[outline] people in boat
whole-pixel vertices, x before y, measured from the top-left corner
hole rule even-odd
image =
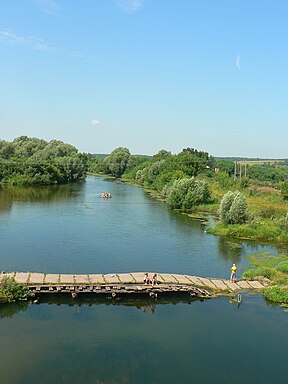
[[[112,196],[110,193],[106,192],[102,192],[101,194],[101,198],[111,198]]]
[[[158,283],[157,273],[155,273],[152,278],[152,286],[159,284]]]
[[[150,284],[151,282],[151,278],[150,280],[149,274],[147,271],[144,275],[144,284]]]

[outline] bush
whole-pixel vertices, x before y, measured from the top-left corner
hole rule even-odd
[[[238,191],[234,192],[228,191],[223,197],[220,204],[219,210],[220,220],[225,224],[241,224],[245,223],[248,219],[248,206],[245,198],[243,194]]]
[[[269,300],[277,303],[288,304],[288,289],[283,287],[275,286],[271,287],[270,287],[263,290],[263,294],[265,298]]]
[[[285,216],[279,219],[279,225],[280,227],[283,231],[288,233],[288,212]]]
[[[196,180],[193,178],[188,179],[183,179],[175,180],[173,184],[169,194],[167,200],[168,205],[173,209],[180,209],[185,211],[189,211],[195,206],[209,203],[211,199],[211,192],[208,185],[206,181],[202,180]]]
[[[262,276],[266,278],[271,279],[275,276],[275,272],[273,268],[265,267],[257,267],[259,268],[250,269],[244,272],[243,277],[246,277],[244,278],[253,280],[257,277]]]
[[[288,274],[288,261],[284,261],[280,262],[276,268],[278,271]]]
[[[11,302],[27,300],[31,295],[31,294],[26,284],[21,284],[16,282],[14,278],[5,276],[2,280],[2,282],[0,286],[0,302],[5,303],[11,303]]]

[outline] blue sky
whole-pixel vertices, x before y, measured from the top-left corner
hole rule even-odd
[[[120,146],[126,146],[133,154],[153,154],[162,148],[177,153],[187,146],[206,151],[215,156],[241,156],[275,158],[288,157],[287,145],[288,133],[288,2],[283,0],[72,0],[0,0],[0,139],[12,140],[21,134],[50,140],[55,138],[73,144],[81,151],[96,153],[108,153]]]

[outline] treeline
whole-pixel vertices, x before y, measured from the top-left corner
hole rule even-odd
[[[286,218],[288,194],[288,166],[249,164],[245,170],[242,164],[242,176],[239,172],[235,174],[235,163],[229,160],[217,159],[205,152],[190,148],[183,149],[179,154],[173,154],[165,150],[161,150],[153,156],[148,157],[131,155],[127,148],[120,147],[104,158],[91,155],[88,161],[89,172],[105,174],[131,181],[156,192],[173,209],[189,212],[200,206],[202,210],[219,213],[220,222],[225,225],[225,231],[233,225],[239,224],[239,237],[246,227],[241,224],[250,223],[249,231],[252,227],[257,227],[256,233],[246,237],[271,240],[275,239],[276,235],[271,234],[272,228],[277,236],[277,241],[287,240],[286,227],[281,224]],[[259,227],[266,229],[260,234]],[[274,187],[269,189],[265,186]]]
[[[178,154],[173,154],[165,150],[161,150],[153,156],[132,156],[127,148],[120,147],[116,149],[109,155],[102,159],[95,156],[88,161],[88,168],[91,172],[108,174],[118,178],[132,180],[142,186],[156,191],[164,197],[171,208],[176,209],[191,210],[194,206],[211,202],[212,195],[207,183],[204,178],[212,176],[214,172],[215,159],[207,153],[191,148],[187,148]],[[201,179],[195,177],[201,175],[205,177]]]
[[[44,140],[36,138],[30,138],[26,136],[20,136],[11,142],[0,140],[0,182],[12,185],[46,185],[63,183],[82,180],[85,178],[87,169],[87,155],[79,153],[75,147],[57,140],[52,140],[48,142]]]

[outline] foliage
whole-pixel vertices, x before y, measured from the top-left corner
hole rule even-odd
[[[288,274],[288,259],[287,261],[283,261],[278,264],[276,268],[278,271]]]
[[[243,194],[238,191],[234,192],[228,191],[223,197],[220,204],[219,211],[220,219],[223,224],[241,224],[245,223],[248,219],[248,206],[245,198]]]
[[[281,193],[283,197],[284,200],[288,200],[288,182],[286,181],[284,181],[284,182],[280,184]]]
[[[251,255],[250,259],[250,263],[252,267],[244,272],[243,277],[247,279],[256,280],[262,281],[264,278],[268,279],[270,286],[264,289],[263,292],[264,297],[272,301],[277,303],[288,304],[288,262],[287,255],[281,255],[273,256],[265,254],[261,255]]]
[[[234,173],[234,168],[235,166],[233,161],[227,160],[217,160],[215,163],[215,168],[218,168],[220,172],[220,174],[227,174],[230,178]]]
[[[168,205],[173,209],[180,209],[185,211],[189,211],[195,206],[202,204],[209,203],[211,199],[211,192],[206,181],[202,180],[197,180],[193,178],[188,179],[183,179],[175,180],[169,193],[167,200]]]
[[[113,161],[116,171],[110,168],[113,152],[109,155],[89,155],[87,162],[89,171],[96,173],[112,174],[125,180],[134,182],[152,191],[157,192],[157,196],[168,200],[169,194],[172,201],[170,205],[187,212],[196,206],[194,192],[187,193],[185,203],[178,202],[177,193],[172,197],[171,191],[176,180],[193,178],[206,181],[210,192],[210,201],[198,209],[216,213],[225,192],[240,194],[237,198],[225,206],[228,213],[225,217],[230,224],[223,225],[224,221],[219,223],[216,227],[207,230],[211,233],[264,241],[288,242],[288,231],[287,204],[284,199],[284,193],[279,193],[286,188],[287,182],[283,181],[288,173],[287,162],[278,163],[264,162],[247,162],[247,177],[234,177],[235,165],[233,159],[222,159],[216,160],[207,153],[191,148],[186,148],[176,155],[168,151],[162,149],[153,156],[130,155],[127,163],[125,162],[124,167],[117,173],[117,163]],[[251,178],[259,176],[259,180],[255,179],[251,182]],[[276,186],[273,180],[280,180]],[[114,151],[121,151],[121,147]]]
[[[264,297],[269,300],[276,303],[287,304],[288,304],[288,289],[284,287],[276,286],[272,286],[274,287],[269,287],[264,289],[263,292]]]
[[[0,288],[0,302],[4,303],[11,303],[11,302],[27,300],[31,295],[27,285],[25,284],[21,284],[16,282],[14,278],[10,277],[4,276],[1,283]]]
[[[130,157],[131,156],[129,150],[126,148],[121,147],[114,149],[111,154],[104,159],[102,164],[104,172],[118,178],[124,173],[127,167]]]
[[[279,226],[277,220],[271,220],[265,219],[261,220],[262,221],[246,224],[235,224],[225,225],[221,223],[213,227],[208,228],[207,233],[237,238],[255,240],[265,242],[275,242],[284,243],[288,242],[288,234],[283,231]]]
[[[288,171],[287,170],[287,166],[280,166],[276,164],[272,164],[264,163],[261,165],[252,165],[248,167],[248,174],[250,179],[256,180],[264,182],[265,181],[273,182],[274,183],[283,181],[285,176],[287,176]]]
[[[55,140],[48,142],[35,138],[30,138],[26,136],[20,136],[11,143],[4,141],[0,141],[0,182],[12,185],[43,185],[63,183],[73,181],[83,180],[86,174],[88,157],[84,154],[80,154],[74,146]]]

